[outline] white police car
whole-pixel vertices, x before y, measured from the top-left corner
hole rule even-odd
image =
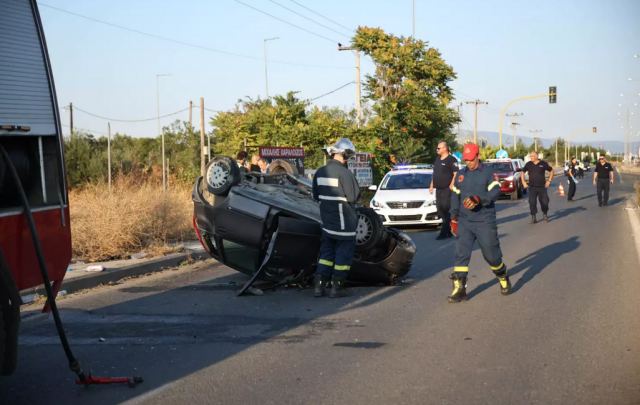
[[[374,185],[369,187],[370,191],[375,189],[376,193],[370,203],[370,207],[376,211],[384,225],[390,226],[407,225],[439,225],[443,220],[437,215],[435,189],[432,195],[429,188],[433,173],[432,165],[416,164],[418,165],[404,165],[396,166],[384,176],[379,187]]]

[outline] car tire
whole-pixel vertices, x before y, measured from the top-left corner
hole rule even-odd
[[[360,252],[368,251],[384,241],[388,236],[387,232],[382,223],[378,215],[374,210],[369,208],[360,207],[356,209],[358,219],[356,229],[356,250]]]
[[[268,174],[284,174],[295,175],[297,171],[293,164],[285,160],[280,159],[276,159],[271,162],[268,167]]]
[[[240,170],[235,160],[229,157],[223,156],[217,156],[208,163],[205,172],[205,182],[209,191],[213,194],[219,196],[226,196],[231,188],[233,186],[239,183],[241,179],[241,175]]]

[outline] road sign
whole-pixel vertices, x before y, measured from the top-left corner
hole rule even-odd
[[[509,156],[507,151],[503,149],[501,149],[496,152],[496,158],[501,159],[508,158]]]
[[[372,172],[371,163],[371,156],[369,153],[357,152],[354,157],[348,161],[348,166],[349,170],[353,172],[357,180],[360,187],[367,187],[373,184]]]

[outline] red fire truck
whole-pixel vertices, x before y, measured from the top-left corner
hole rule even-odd
[[[61,284],[71,257],[71,241],[68,200],[63,159],[63,139],[53,78],[45,40],[36,2],[32,0],[0,0],[0,91],[0,366],[2,374],[9,374],[15,369],[21,304],[19,291],[42,284],[44,268],[54,297]]]

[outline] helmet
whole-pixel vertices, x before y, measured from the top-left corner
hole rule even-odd
[[[351,141],[347,138],[340,138],[335,144],[326,148],[326,152],[330,155],[337,154],[342,154],[345,159],[349,159],[355,155],[355,147]]]

